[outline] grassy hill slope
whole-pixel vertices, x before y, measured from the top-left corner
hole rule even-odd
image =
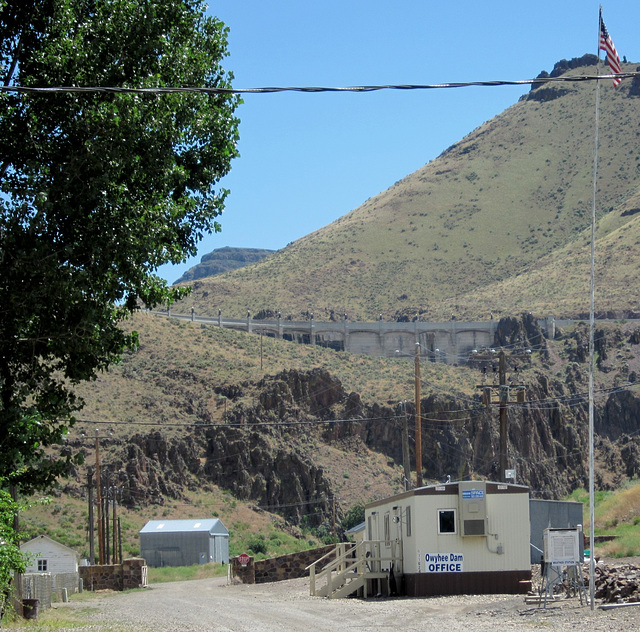
[[[181,484],[174,484],[186,465],[183,459],[166,460],[167,453],[183,440],[194,447],[193,459],[212,464],[207,442],[198,442],[204,426],[229,425],[229,434],[245,437],[245,443],[234,444],[218,458],[239,480],[245,476],[238,468],[237,451],[254,455],[250,435],[258,435],[273,448],[274,457],[290,449],[322,472],[338,502],[338,519],[352,506],[398,492],[402,481],[400,460],[388,452],[401,430],[390,410],[400,411],[399,401],[413,399],[414,371],[411,359],[366,357],[269,338],[263,339],[261,368],[260,336],[140,313],[128,324],[140,333],[141,347],[94,382],[77,388],[87,403],[70,435],[65,449],[85,452],[86,460],[63,485],[50,504],[28,511],[23,522],[28,536],[46,532],[83,552],[86,545],[86,468],[95,466],[95,429],[100,433],[103,479],[130,490],[137,463],[172,484],[166,489],[150,479],[156,494],[135,485],[134,502],[120,508],[127,551],[136,554],[137,532],[148,519],[219,516],[232,531],[235,553],[247,548],[256,535],[266,538],[269,555],[278,553],[282,530],[298,541],[285,543],[287,548],[319,540],[319,533],[286,519],[287,504],[276,505],[244,496],[235,498],[230,488],[221,486],[210,472],[196,479],[184,471]],[[549,342],[546,352],[536,352],[519,367],[518,380],[527,386],[526,420],[515,411],[510,412],[513,448],[521,475],[548,467],[554,470],[569,488],[585,482],[579,466],[586,456],[578,438],[587,432],[580,412],[586,389],[583,327],[577,326]],[[496,460],[497,411],[483,411],[477,396],[477,384],[483,380],[480,364],[454,367],[424,361],[421,369],[423,406],[423,457],[428,483],[445,473],[458,471],[451,465],[468,458],[479,467]],[[617,390],[628,381],[636,384],[640,368],[640,329],[634,324],[610,323],[597,333],[599,360],[596,381],[599,416],[607,436],[597,444],[598,485],[610,490],[639,475],[640,461],[631,458],[638,453],[634,410],[640,410],[634,387],[626,396]],[[312,370],[327,370],[344,385],[344,402],[369,404],[369,422],[332,425],[321,421],[358,417],[358,411],[337,417],[308,412],[298,416],[299,402],[283,398],[281,408],[267,404],[286,385],[272,376],[289,372],[301,375]],[[543,482],[531,488],[540,497],[552,497],[559,487]],[[558,407],[559,382],[566,382],[575,395]],[[602,393],[618,393],[621,416],[613,416],[615,402],[606,402]],[[140,435],[146,436],[149,460],[139,461]],[[317,496],[310,494],[303,505],[312,517]],[[277,464],[265,460],[263,472],[267,477]],[[612,518],[604,517],[597,528],[612,524]],[[636,512],[624,519],[636,527]],[[485,432],[493,437],[483,446]],[[247,432],[237,426],[248,422]],[[536,443],[544,440],[542,453]],[[320,403],[324,393],[316,392]]]
[[[539,87],[421,168],[330,225],[300,239],[258,263],[219,277],[197,280],[191,297],[176,309],[187,311],[193,306],[199,314],[238,316],[268,308],[294,317],[312,310],[318,320],[346,312],[355,320],[420,314],[429,319],[447,319],[453,313],[466,318],[486,318],[488,313],[553,312],[560,316],[582,312],[587,308],[588,252],[584,249],[589,233],[592,197],[595,83],[587,82]],[[598,186],[598,218],[599,286],[607,290],[601,295],[608,309],[633,310],[637,299],[626,291],[633,267],[617,265],[638,255],[638,191],[640,104],[633,82],[616,89],[602,86]],[[571,69],[571,74],[592,74],[593,66]]]

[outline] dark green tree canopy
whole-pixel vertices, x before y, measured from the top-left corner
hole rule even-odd
[[[27,560],[20,548],[19,536],[14,527],[14,520],[20,508],[8,492],[0,488],[0,624],[8,605],[14,572],[24,572]],[[0,486],[5,482],[0,479]]]
[[[217,183],[228,172],[236,151],[238,119],[233,115],[240,100],[234,95],[89,93],[20,94],[0,93],[0,287],[0,474],[25,487],[47,485],[65,467],[64,459],[43,461],[44,449],[58,442],[81,405],[71,390],[76,382],[93,378],[136,342],[135,335],[124,335],[118,324],[140,305],[153,306],[180,296],[154,274],[158,266],[195,254],[197,242],[205,233],[220,230],[216,218],[222,212],[226,193]],[[0,0],[0,78],[5,86],[230,87],[232,76],[220,66],[227,53],[226,26],[206,14],[200,0]]]

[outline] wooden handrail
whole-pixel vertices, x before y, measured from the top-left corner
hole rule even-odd
[[[337,548],[343,545],[349,544],[353,547],[353,543],[339,543],[336,545],[336,549],[331,550],[326,553],[321,557],[313,562],[304,569],[309,570],[330,556],[335,554]],[[352,550],[351,548],[348,550]]]
[[[326,565],[318,574],[318,578],[326,578],[327,582],[326,589],[326,595],[330,595],[337,589],[345,585],[348,573],[358,576],[381,573],[382,562],[389,562],[396,563],[402,559],[402,553],[397,554],[396,545],[401,546],[401,542],[393,542],[391,557],[380,555],[380,550],[385,541],[363,541],[354,546],[350,546],[347,550],[344,542],[338,545],[335,550],[326,554],[321,558],[306,568],[310,571],[310,595],[316,595],[316,565],[332,553],[336,555],[335,559]]]

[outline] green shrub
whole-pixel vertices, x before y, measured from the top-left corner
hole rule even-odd
[[[359,524],[363,522],[365,518],[365,509],[363,504],[356,504],[349,509],[346,513],[344,517],[341,522],[341,526],[346,530],[348,530]]]
[[[259,534],[249,539],[247,545],[250,551],[251,551],[255,554],[267,554],[267,545],[264,538],[263,534]]]

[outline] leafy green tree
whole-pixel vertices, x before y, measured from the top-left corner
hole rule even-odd
[[[74,384],[93,378],[136,344],[136,335],[122,332],[121,322],[142,305],[149,307],[179,299],[182,291],[170,288],[154,272],[165,262],[179,262],[194,254],[202,234],[220,230],[216,217],[222,212],[227,191],[218,186],[236,154],[238,97],[228,93],[134,94],[90,91],[43,94],[0,93],[0,365],[0,475],[24,490],[49,485],[73,459],[69,454],[50,459],[51,446],[58,445],[83,403],[73,393]],[[202,0],[0,0],[0,79],[5,86],[93,86],[131,88],[186,87],[231,88],[232,75],[220,65],[227,53],[227,30],[222,22],[206,15]]]
[[[14,572],[25,572],[26,558],[20,550],[18,536],[13,526],[15,517],[18,511],[18,506],[12,499],[9,493],[0,488],[0,621],[4,615],[9,598],[12,580]]]
[[[348,530],[356,526],[361,523],[365,521],[365,508],[363,504],[356,504],[349,509],[345,514],[344,518],[341,522],[341,525],[344,530]]]

